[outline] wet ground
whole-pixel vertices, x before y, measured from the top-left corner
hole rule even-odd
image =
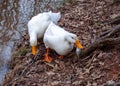
[[[103,86],[107,83],[119,84],[120,80],[120,45],[116,45],[99,49],[98,49],[89,56],[81,58],[78,59],[74,54],[70,54],[61,59],[54,58],[58,55],[53,51],[50,53],[53,58],[53,62],[51,63],[47,63],[43,62],[43,60],[45,52],[45,47],[43,43],[39,44],[38,47],[38,54],[35,56],[31,55],[31,51],[30,47],[28,43],[29,39],[28,35],[27,34],[22,36],[22,41],[18,42],[19,46],[19,47],[16,48],[16,52],[13,53],[15,53],[12,57],[11,61],[9,65],[10,70],[6,75],[4,79],[3,86]],[[114,0],[113,1],[105,0],[74,0],[72,4],[65,3],[64,7],[63,7],[56,10],[54,11],[59,11],[62,13],[62,17],[59,23],[60,26],[65,28],[67,31],[72,32],[78,35],[79,38],[84,46],[85,47],[89,46],[95,39],[98,35],[107,30],[108,30],[117,25],[118,24],[108,24],[107,20],[108,21],[115,18],[116,17],[120,16],[120,2],[114,3]],[[24,24],[28,22],[23,22],[25,23],[19,23],[17,27],[23,24],[23,28],[25,29],[26,25]],[[118,36],[120,36],[120,33],[118,33]],[[25,13],[22,14],[27,14],[24,10]],[[90,59],[85,59],[88,58]]]
[[[41,12],[48,11],[53,9],[57,9],[56,8],[61,6],[63,3],[63,1],[62,0],[58,2],[57,2],[54,0],[51,1],[51,2],[48,0],[40,0],[42,1],[38,0],[0,0],[0,83],[2,79],[2,78],[7,71],[7,66],[6,66],[8,62],[11,57],[14,50],[18,48],[18,45],[19,47],[22,43],[24,44],[23,40],[22,38],[26,35],[27,31],[27,23],[30,19],[33,16]]]

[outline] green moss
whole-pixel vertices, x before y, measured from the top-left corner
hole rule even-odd
[[[24,56],[29,52],[30,52],[31,47],[30,49],[30,47],[24,47],[26,46],[19,48],[18,51],[15,52],[13,56]]]
[[[23,49],[25,50],[22,50],[18,53],[22,56],[25,56],[27,54],[27,50]]]
[[[72,0],[64,0],[65,3],[72,3]]]
[[[63,7],[64,4],[67,3],[71,4],[72,2],[72,0],[62,0],[61,3],[57,6],[58,10],[59,8]]]
[[[95,23],[98,25],[100,25],[104,22],[101,21],[97,21]]]

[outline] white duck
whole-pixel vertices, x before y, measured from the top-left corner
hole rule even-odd
[[[61,16],[60,12],[56,13],[54,13],[50,11],[50,12],[39,13],[39,14],[33,17],[32,18],[28,23],[28,30],[30,38],[30,44],[32,47],[32,54],[34,54],[35,55],[37,51],[36,44],[37,46],[37,40],[38,38],[42,38],[45,32],[45,31],[50,23],[51,21],[55,23],[56,25],[59,20],[60,20]]]
[[[43,41],[45,45],[45,46],[47,49],[47,53],[45,55],[44,61],[51,62],[52,60],[52,58],[48,55],[49,49],[49,48],[54,50],[61,56],[58,58],[63,58],[63,56],[68,54],[68,53],[72,51],[73,48],[76,44],[77,50],[78,52],[78,49],[84,48],[83,47],[79,41],[76,35],[67,31],[66,31],[62,28],[58,26],[52,22],[51,22],[48,27],[44,35]]]

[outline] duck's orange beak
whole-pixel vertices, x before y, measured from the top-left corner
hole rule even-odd
[[[82,49],[83,47],[78,39],[75,41],[75,43],[77,47]]]
[[[32,53],[34,56],[37,52],[37,50],[36,46],[32,46]]]

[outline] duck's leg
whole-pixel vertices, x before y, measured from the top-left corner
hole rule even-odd
[[[53,61],[52,60],[52,59],[49,55],[49,48],[47,48],[47,51],[45,55],[44,61],[49,62]]]
[[[56,57],[60,59],[64,58],[65,57],[61,55],[61,56]]]
[[[36,46],[32,46],[32,53],[34,56],[37,52],[37,50]]]
[[[36,55],[37,51],[37,47],[36,46],[32,46],[32,54],[35,55]],[[39,44],[40,44],[40,42],[36,43]]]

